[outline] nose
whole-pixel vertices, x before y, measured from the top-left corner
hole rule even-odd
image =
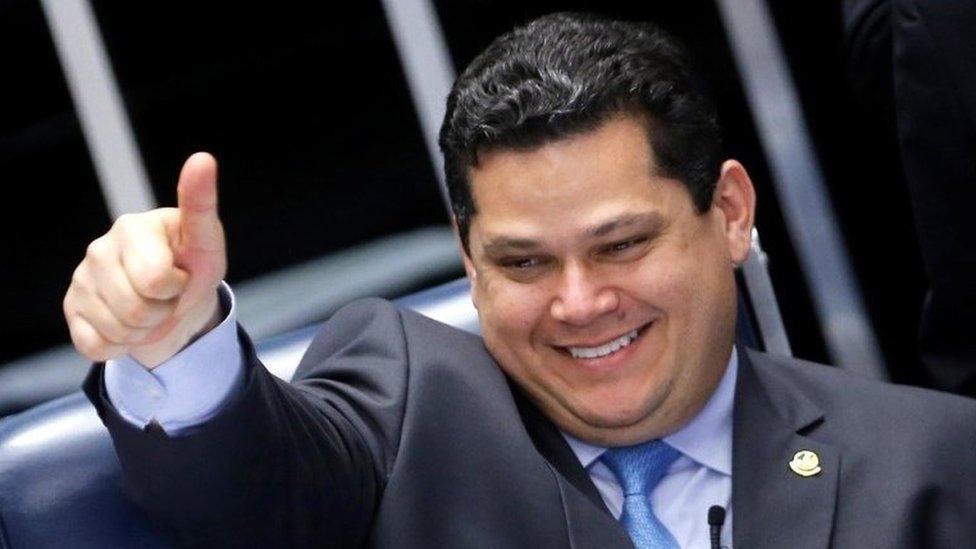
[[[619,306],[619,296],[616,290],[606,284],[598,275],[579,265],[569,265],[565,268],[561,279],[560,286],[551,304],[551,315],[556,320],[577,326],[587,326],[603,315],[616,311]]]

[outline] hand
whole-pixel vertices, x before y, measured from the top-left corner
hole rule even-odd
[[[161,208],[142,213],[121,215],[109,231],[89,245],[85,257],[75,271],[62,305],[75,349],[90,360],[102,361],[128,354],[148,368],[153,368],[173,356],[194,339],[216,326],[222,320],[216,289],[226,273],[225,235],[217,213],[216,160],[208,153],[195,153],[185,162],[178,181],[178,208]]]

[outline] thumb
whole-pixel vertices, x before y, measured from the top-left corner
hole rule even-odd
[[[217,210],[217,163],[213,156],[204,152],[198,152],[188,158],[181,171],[177,188],[180,221],[179,240],[181,249],[192,254],[204,252],[223,253],[224,241]]]

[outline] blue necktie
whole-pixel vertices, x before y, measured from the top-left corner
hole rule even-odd
[[[649,549],[654,548],[679,549],[679,545],[673,536],[654,514],[649,498],[650,494],[665,474],[670,466],[680,455],[678,451],[660,440],[654,440],[635,446],[608,449],[601,458],[616,476],[622,487],[625,497],[620,521],[632,539],[637,549]]]

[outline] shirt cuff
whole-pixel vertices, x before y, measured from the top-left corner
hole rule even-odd
[[[176,434],[181,430],[203,423],[217,414],[225,403],[243,389],[244,367],[242,353],[236,330],[236,302],[229,286],[223,281],[218,289],[221,308],[227,314],[219,325],[152,370],[147,369],[130,356],[107,361],[104,372],[106,392],[109,400],[123,418],[141,429],[154,419],[169,434]]]

